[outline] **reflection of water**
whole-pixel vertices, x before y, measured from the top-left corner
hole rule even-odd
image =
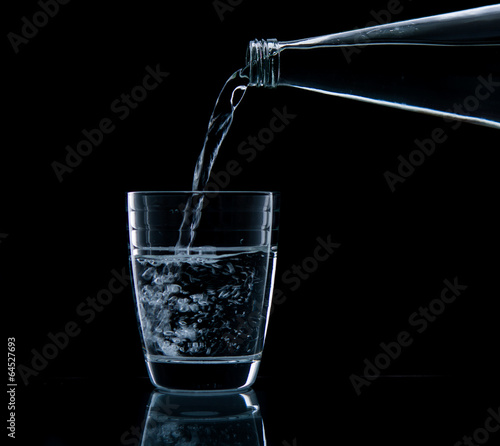
[[[192,393],[163,393],[155,390],[151,393],[142,439],[141,446],[164,446],[168,445],[185,446],[196,446],[200,445],[215,446],[232,446],[236,445],[247,446],[264,446],[266,443],[263,423],[257,399],[254,391],[239,393],[201,395]]]

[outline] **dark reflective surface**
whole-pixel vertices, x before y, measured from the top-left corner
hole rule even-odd
[[[240,394],[199,396],[160,393],[153,390],[147,379],[137,379],[111,385],[103,381],[80,379],[56,379],[30,386],[19,393],[16,440],[22,444],[57,445],[87,444],[128,445],[244,445],[302,446],[317,444],[335,444],[364,445],[375,443],[387,445],[416,444],[436,445],[455,444],[467,437],[482,439],[487,435],[495,445],[495,428],[500,425],[500,401],[497,381],[493,379],[434,377],[385,377],[374,381],[358,398],[347,377],[333,377],[329,387],[313,381],[301,383],[286,378],[273,379],[260,377],[251,391]]]
[[[265,439],[264,428],[256,395],[254,391],[249,391],[244,393],[210,394],[199,395],[195,393],[162,393],[158,391],[153,391],[150,398],[142,436],[141,445],[146,446],[175,445],[229,445],[260,446],[266,444]]]

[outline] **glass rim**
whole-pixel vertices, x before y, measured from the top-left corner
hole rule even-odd
[[[150,191],[133,191],[127,192],[127,195],[151,195],[155,194],[160,195],[178,194],[178,195],[182,194],[186,195],[203,194],[207,195],[212,194],[225,194],[229,195],[233,194],[235,195],[239,194],[244,195],[278,195],[281,193],[278,191],[189,191],[185,190],[177,191],[156,191],[152,190]]]

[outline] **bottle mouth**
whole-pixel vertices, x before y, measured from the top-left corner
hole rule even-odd
[[[246,58],[246,62],[249,69],[249,86],[265,87],[272,88],[276,88],[279,78],[279,60],[280,51],[277,39],[264,39],[260,40],[256,39],[249,42]]]

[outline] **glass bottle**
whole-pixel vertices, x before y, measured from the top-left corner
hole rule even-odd
[[[249,86],[273,88],[279,86],[288,86],[409,110],[437,115],[450,120],[457,119],[500,129],[500,4],[467,10],[306,39],[282,42],[272,39],[250,41],[246,62],[249,66]]]

